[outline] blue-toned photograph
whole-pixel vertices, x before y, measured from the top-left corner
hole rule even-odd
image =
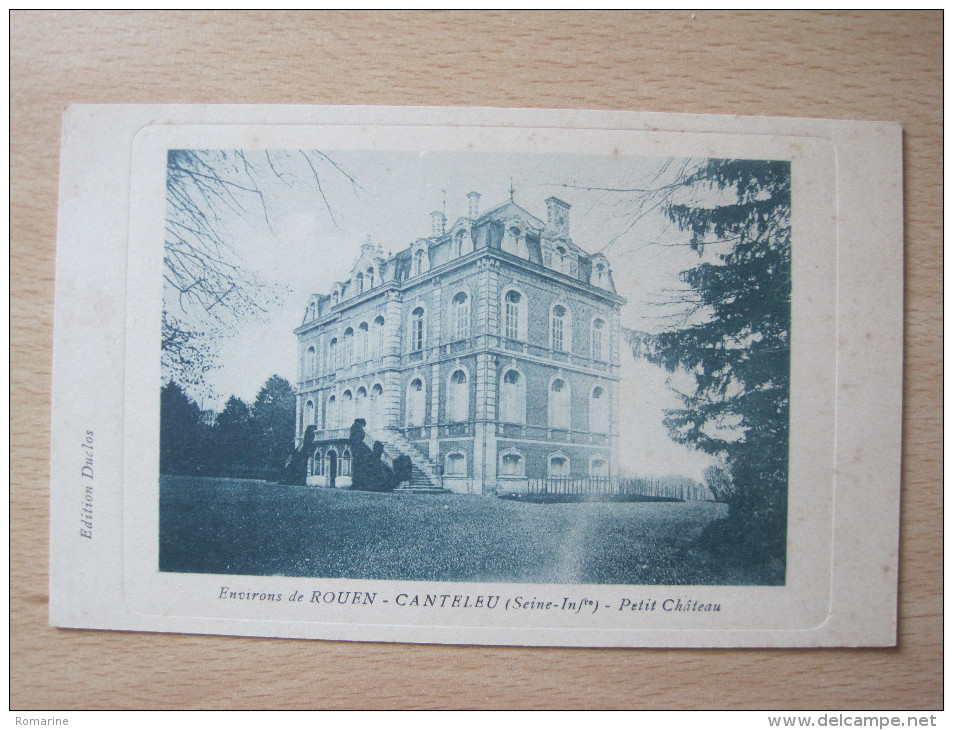
[[[168,151],[162,338],[159,570],[168,572],[396,580],[632,585],[784,585],[786,577],[791,289],[791,163],[777,160],[345,150],[237,150],[175,149]]]

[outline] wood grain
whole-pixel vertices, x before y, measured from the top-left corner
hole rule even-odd
[[[881,708],[936,709],[942,707],[942,265],[942,12],[817,13],[667,12],[11,12],[11,19],[11,708],[20,709],[147,708]],[[904,124],[906,265],[904,423],[899,647],[888,650],[575,650],[391,645],[58,630],[48,626],[48,504],[52,314],[60,123],[65,105],[79,102],[380,104],[551,107],[894,120]]]

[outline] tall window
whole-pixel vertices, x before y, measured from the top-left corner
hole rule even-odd
[[[409,383],[406,404],[406,419],[408,427],[420,426],[424,424],[424,418],[426,402],[425,399],[425,390],[423,382],[421,378],[415,378]]]
[[[451,375],[448,387],[448,420],[451,422],[464,422],[468,420],[469,400],[469,391],[467,377],[463,370],[457,370]]]
[[[411,314],[411,351],[421,351],[424,346],[424,310],[420,307],[416,307]]]
[[[552,383],[550,387],[549,402],[549,428],[570,430],[570,389],[567,382],[557,378]]]
[[[464,238],[465,234],[464,231],[458,231],[454,239],[454,255],[458,257],[462,256],[464,252]]]
[[[369,422],[369,415],[367,411],[367,390],[362,386],[356,391],[355,398],[355,408],[354,412],[355,418],[363,418]]]
[[[329,344],[328,353],[328,371],[333,372],[339,365],[338,338],[332,338]]]
[[[525,379],[516,369],[508,369],[503,375],[500,387],[500,421],[512,423],[526,423],[526,400]]]
[[[555,266],[556,270],[562,273],[568,273],[568,267],[567,252],[565,248],[557,245],[555,255]]]
[[[374,333],[372,349],[373,351],[372,358],[382,357],[385,353],[384,346],[384,337],[385,333],[384,324],[384,319],[381,315],[374,319]]]
[[[600,386],[596,386],[592,391],[590,398],[589,425],[589,430],[594,433],[609,433],[609,403],[607,390]]]
[[[363,293],[364,289],[364,278],[363,273],[358,273],[356,278],[357,280],[357,294]]]
[[[521,294],[514,290],[510,290],[505,294],[504,301],[504,334],[508,339],[519,340],[525,339],[525,325],[524,321],[525,303]]]
[[[418,249],[414,254],[413,260],[412,275],[416,276],[422,274],[424,271],[424,252],[422,249]]]
[[[368,323],[364,322],[360,324],[358,329],[357,350],[357,357],[359,362],[366,361],[369,357],[369,328]]]
[[[606,350],[605,343],[605,336],[606,332],[605,323],[602,319],[597,318],[592,322],[591,343],[591,355],[593,360],[605,360],[604,354]]]
[[[550,338],[550,345],[553,350],[567,352],[571,351],[572,347],[572,326],[571,313],[565,306],[557,304],[552,307],[550,314],[551,321]]]
[[[345,390],[342,396],[340,414],[343,420],[339,427],[345,428],[349,428],[353,422],[354,418],[354,408],[353,395],[350,390]]]
[[[366,277],[365,276],[367,287],[368,289],[372,289],[375,284],[375,271],[373,267],[368,269]]]
[[[310,346],[307,351],[306,357],[305,368],[306,377],[311,378],[315,376],[317,367],[316,358],[316,350],[314,346]]]
[[[559,453],[549,457],[549,465],[548,476],[551,478],[568,478],[570,475],[570,463],[568,457],[563,454]]]
[[[451,309],[453,321],[453,334],[455,340],[465,339],[469,336],[470,324],[470,309],[467,294],[463,292],[459,292],[453,297]]]
[[[338,428],[338,413],[336,396],[331,395],[328,400],[325,411],[325,428],[330,430]]]
[[[354,332],[352,328],[348,327],[344,333],[342,360],[342,365],[346,367],[350,365],[354,362]]]
[[[315,424],[315,410],[313,401],[308,400],[305,405],[304,418],[304,426],[306,427]]]
[[[382,427],[383,387],[379,384],[375,384],[371,390],[370,396],[369,425],[375,430]]]
[[[352,460],[350,449],[346,447],[338,463],[338,476],[351,476],[351,458]]]

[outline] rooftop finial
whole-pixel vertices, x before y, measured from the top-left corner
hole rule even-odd
[[[511,182],[509,190],[510,200],[512,203],[514,199],[515,188],[514,190],[513,179],[511,176]]]

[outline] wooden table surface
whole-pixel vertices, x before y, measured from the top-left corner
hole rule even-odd
[[[801,708],[938,709],[942,704],[942,12],[817,13],[609,12],[313,12],[309,13],[181,12],[12,12],[11,17],[11,708],[18,709],[164,708]],[[291,103],[545,107],[893,120],[904,124],[905,266],[905,368],[899,647],[885,650],[577,650],[396,645],[60,630],[48,626],[48,507],[52,317],[60,124],[64,107],[76,103]]]

